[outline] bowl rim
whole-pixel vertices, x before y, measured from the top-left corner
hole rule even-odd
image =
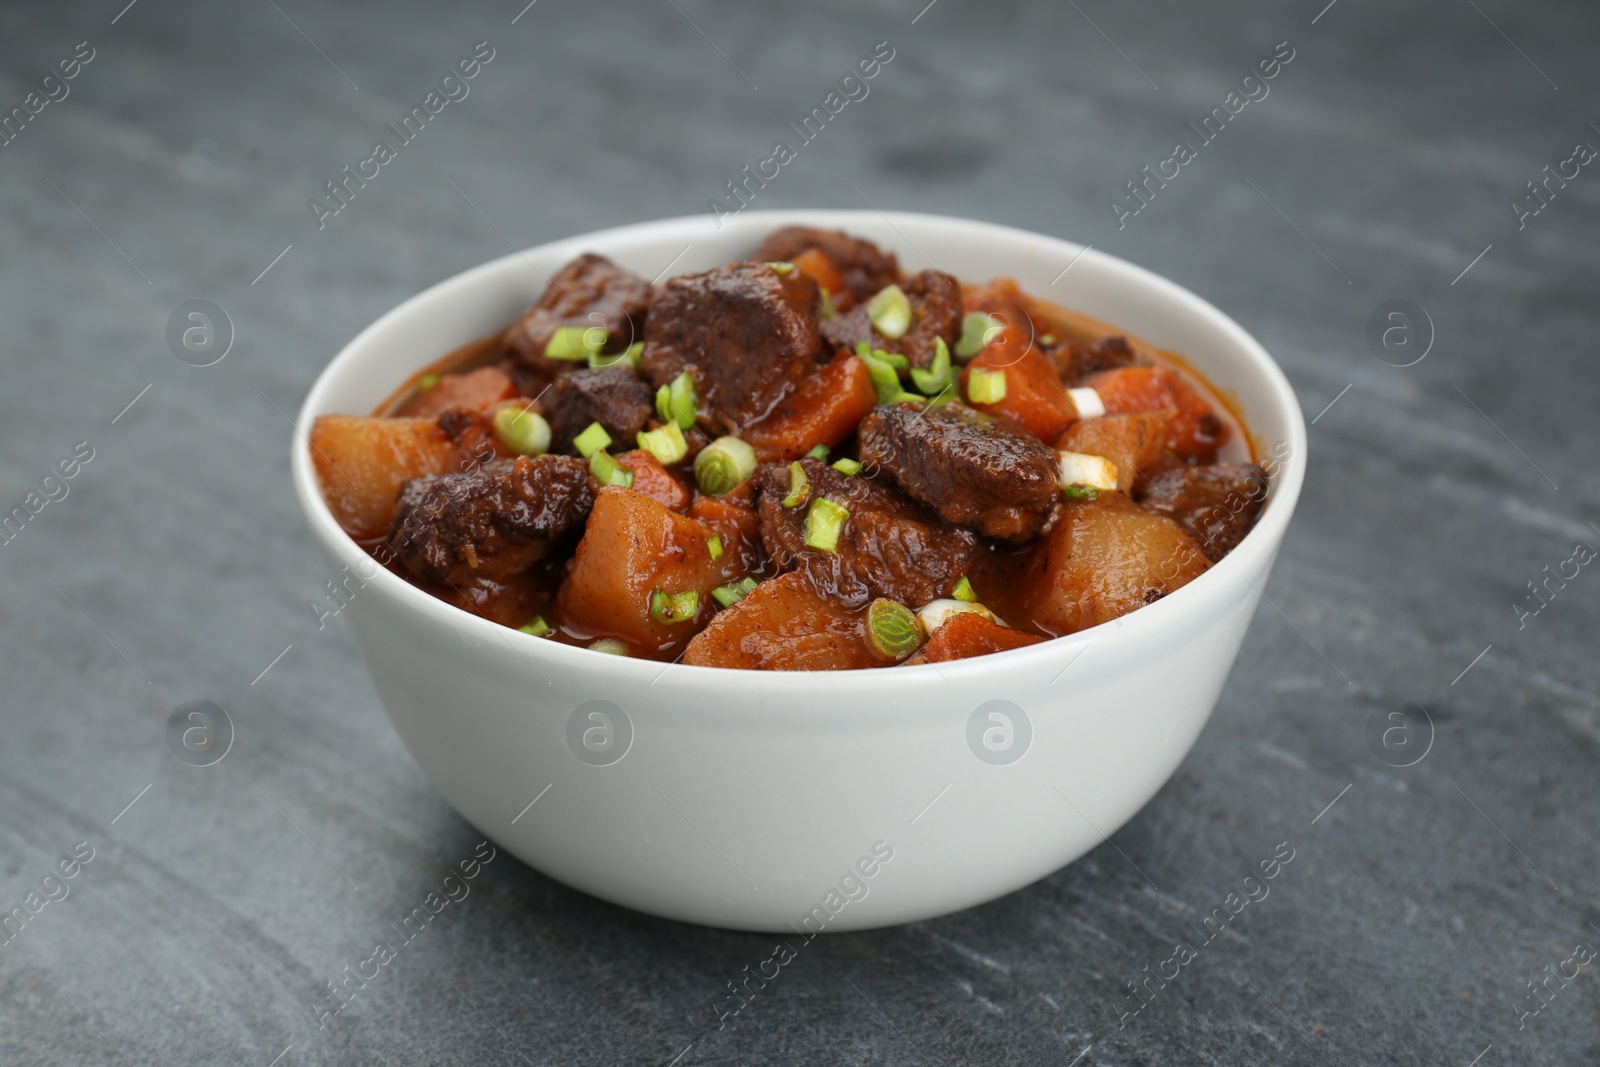
[[[674,666],[707,683],[745,679],[775,682],[804,676],[809,684],[843,689],[900,680],[971,681],[993,673],[1078,656],[1109,631],[1136,625],[1157,626],[1230,580],[1248,582],[1245,572],[1256,558],[1276,552],[1301,492],[1306,466],[1307,429],[1299,403],[1283,371],[1258,341],[1232,318],[1194,292],[1146,268],[1088,246],[1020,228],[959,217],[916,212],[799,208],[740,212],[741,227],[813,225],[844,229],[864,219],[913,227],[930,225],[965,231],[975,240],[998,236],[1029,241],[1072,260],[1081,258],[1127,281],[1150,288],[1185,313],[1208,321],[1245,356],[1253,372],[1263,381],[1285,427],[1289,451],[1272,480],[1271,493],[1254,527],[1225,558],[1182,588],[1118,619],[1025,647],[964,659],[895,669],[863,668],[829,671],[759,671],[614,656],[525,634],[448,604],[380,566],[368,580],[391,593],[397,601],[440,625],[477,637],[502,639],[537,671],[542,664],[558,670],[602,669],[628,677],[662,676]],[[346,564],[360,566],[373,558],[341,528],[324,500],[310,457],[310,431],[327,395],[356,350],[423,306],[450,296],[537,254],[576,254],[592,242],[717,236],[722,221],[699,214],[622,225],[559,239],[512,252],[445,278],[391,308],[349,340],[319,373],[297,412],[291,446],[291,474],[299,504],[316,538]]]

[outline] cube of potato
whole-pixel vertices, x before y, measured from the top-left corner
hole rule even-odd
[[[326,415],[316,418],[310,438],[313,462],[326,500],[338,523],[353,539],[368,540],[386,535],[397,494],[403,482],[421,475],[447,473],[457,448],[433,418],[415,417],[389,418],[340,415]]]
[[[635,490],[610,485],[600,490],[558,598],[558,608],[568,624],[599,636],[616,637],[651,655],[668,654],[688,641],[715,606],[709,591],[738,578],[742,565],[739,553],[724,551],[720,560],[713,560],[707,540],[718,533],[693,518],[673,512],[653,498]],[[693,591],[699,598],[696,618],[672,622],[659,622],[651,616],[652,594],[658,590],[669,596]]]
[[[1043,628],[1058,635],[1075,632],[1116,618],[1175,591],[1210,567],[1202,551],[1172,520],[1142,510],[1121,492],[1110,492],[1092,500],[1067,504],[1056,524],[1036,548],[1018,583],[1027,613]]]
[[[1160,460],[1168,424],[1173,415],[1168,412],[1105,416],[1081,419],[1073,423],[1056,442],[1056,449],[1100,456],[1111,462],[1117,469],[1117,489],[1124,493],[1130,492],[1141,469],[1150,469]]]

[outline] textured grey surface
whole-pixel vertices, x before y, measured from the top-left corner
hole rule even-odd
[[[647,1063],[1102,1064],[1567,1064],[1600,1060],[1600,962],[1588,964],[1534,1016],[1528,986],[1600,936],[1596,578],[1588,566],[1520,629],[1515,605],[1582,540],[1598,545],[1594,369],[1598,178],[1588,166],[1519,231],[1509,202],[1581,140],[1592,142],[1600,14],[1590,4],[1452,0],[1397,9],[1374,1],[1028,5],[924,2],[744,5],[696,0],[601,8],[557,0],[467,5],[249,3],[109,2],[0,7],[0,107],[12,108],[84,39],[96,56],[0,155],[1,500],[9,511],[82,440],[95,457],[0,553],[0,913],[20,906],[79,841],[95,855],[0,951],[0,1063]],[[1171,783],[1112,843],[1038,884],[982,908],[910,927],[818,939],[724,1030],[713,1008],[772,940],[661,922],[596,902],[500,856],[324,1030],[316,1022],[326,982],[363,959],[478,840],[430,789],[390,729],[342,623],[318,631],[311,606],[325,578],[290,494],[286,419],[329,356],[370,319],[421,288],[508,249],[617,223],[696,212],[882,39],[896,58],[758,198],[758,206],[896,207],[984,218],[1084,241],[1167,274],[1235,315],[1278,356],[1314,423],[1307,491],[1241,658],[1210,726]],[[319,233],[305,202],[481,40],[496,52],[471,87]],[[1120,232],[1106,202],[1146,163],[1154,164],[1281,40],[1295,59]],[[1118,1029],[1125,981],[1145,976],[1282,841],[1296,858],[1149,1006]],[[200,770],[174,760],[163,735],[173,708],[202,697],[228,708],[239,735],[222,763]],[[175,360],[163,336],[173,308],[196,297],[222,304],[239,334],[227,359],[201,370]],[[1438,338],[1421,364],[1396,370],[1368,351],[1367,318],[1395,297],[1426,307]],[[1413,768],[1386,766],[1368,731],[1420,706],[1437,727],[1430,752]]]

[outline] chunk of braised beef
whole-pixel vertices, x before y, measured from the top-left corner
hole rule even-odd
[[[439,413],[436,422],[441,432],[454,446],[451,474],[469,471],[507,453],[493,427],[492,417],[486,412],[452,408]]]
[[[952,351],[960,335],[963,307],[959,282],[940,271],[926,270],[907,280],[901,287],[908,297],[912,312],[910,327],[901,338],[887,339],[873,328],[865,303],[824,321],[821,330],[831,352],[840,348],[852,350],[863,340],[872,348],[904,354],[912,366],[926,368],[934,360],[935,338],[942,338]]]
[[[543,559],[560,539],[581,529],[594,502],[596,486],[586,464],[574,458],[548,455],[490,462],[468,473],[426,476],[410,480],[402,487],[392,519],[389,546],[403,566],[418,578],[459,585],[473,579],[504,581]]]
[[[541,388],[574,363],[548,359],[544,354],[556,330],[565,326],[584,330],[599,326],[607,331],[606,352],[620,352],[642,338],[645,321],[654,293],[649,281],[594,252],[578,256],[551,277],[542,296],[507,330],[503,343],[521,362],[528,373],[519,376],[519,385],[528,396],[530,384]]]
[[[949,524],[890,485],[860,476],[845,476],[817,459],[799,460],[809,485],[804,499],[789,507],[784,502],[792,492],[790,464],[766,464],[757,475],[762,542],[777,571],[803,570],[819,594],[846,608],[860,608],[876,597],[887,597],[915,608],[949,594],[956,581],[971,570],[979,546],[973,531]],[[816,499],[824,498],[849,510],[833,551],[806,544],[805,519]]]
[[[735,433],[769,413],[814,368],[821,345],[814,320],[820,296],[817,284],[799,270],[781,274],[764,263],[748,262],[720,267],[704,273],[674,277],[664,284],[651,311],[640,368],[657,386],[668,384],[684,372],[690,373],[701,401],[701,413]]]
[[[881,348],[883,339],[873,331],[864,306],[859,305],[849,312],[838,314],[821,322],[820,331],[827,352],[834,353],[841,349],[854,352],[858,344],[864,341],[870,346]],[[874,340],[881,342],[874,346]]]
[[[599,422],[616,444],[612,451],[620,452],[632,447],[637,433],[645,428],[653,409],[653,390],[635,376],[625,363],[610,367],[577,369],[558,377],[537,404],[551,426],[553,450],[568,451],[575,437],[592,423]]]
[[[897,258],[893,252],[886,252],[871,242],[838,231],[793,226],[782,228],[767,236],[751,258],[758,261],[789,261],[813,247],[824,253],[843,277],[846,287],[857,300],[864,301],[880,290],[898,280],[899,272]]]
[[[1124,336],[1111,336],[1091,344],[1075,341],[1068,341],[1041,349],[1054,366],[1063,383],[1070,387],[1076,387],[1091,375],[1102,371],[1135,365],[1137,361],[1136,354]]]
[[[504,581],[500,581],[473,576],[449,585],[430,582],[424,584],[424,588],[445,602],[468,612],[509,627],[517,627],[529,621],[533,616],[547,612],[552,589],[559,584],[560,575],[544,573],[544,567],[558,563],[553,557],[547,557],[541,563]]]
[[[1048,522],[1060,497],[1058,456],[1054,450],[1010,420],[981,413],[955,401],[926,409],[907,404],[877,407],[859,425],[859,455],[864,465],[884,471],[912,498],[934,509],[945,520],[975,528],[985,535],[1010,541],[1025,541],[1038,535]]]
[[[1255,464],[1218,463],[1204,466],[1173,466],[1152,477],[1137,499],[1145,510],[1171,518],[1198,544],[1208,560],[1215,564],[1236,547],[1254,524],[1267,495],[1268,482],[1264,468]]]

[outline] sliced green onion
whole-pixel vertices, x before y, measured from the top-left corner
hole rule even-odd
[[[903,389],[898,373],[893,365],[884,358],[889,355],[881,350],[868,352],[864,342],[858,346],[856,356],[865,364],[878,395],[878,403],[883,404],[893,404],[908,400],[920,402],[921,398]]]
[[[867,630],[870,643],[882,656],[899,661],[912,654],[924,643],[925,635],[923,624],[916,614],[900,603],[880,597],[870,604],[867,613]]]
[[[840,534],[850,514],[846,507],[825,498],[819,497],[812,501],[805,518],[803,531],[805,543],[809,546],[827,552],[835,552]]]
[[[825,320],[834,317],[837,313],[836,309],[833,304],[829,290],[825,287],[820,287],[821,296],[819,318]]]
[[[637,371],[644,347],[643,342],[634,342],[623,353],[606,355],[595,353],[589,355],[588,360],[589,366],[595,368],[604,368],[616,365],[625,361],[633,370]]]
[[[806,453],[806,458],[810,458],[825,461],[830,453],[830,448],[825,445],[819,444]]]
[[[535,616],[530,622],[520,627],[520,631],[536,637],[544,636],[552,632],[552,629],[542,616]]]
[[[875,356],[865,342],[861,342],[857,347],[855,354],[866,366],[877,393],[879,403],[889,403],[892,396],[902,390],[898,374],[891,365]]]
[[[573,443],[576,448],[583,457],[590,458],[595,453],[608,447],[612,444],[612,438],[602,425],[597,421],[592,423],[575,437]]]
[[[893,340],[904,336],[911,324],[912,312],[910,302],[903,290],[897,285],[890,285],[879,292],[870,299],[867,306],[868,317],[876,331],[884,337]]]
[[[946,598],[933,601],[919,609],[917,614],[925,629],[930,633],[935,631],[948,620],[957,615],[965,613],[975,613],[1004,627],[1004,622],[998,618],[983,604],[975,602],[964,602]]]
[[[628,648],[621,640],[613,638],[603,638],[592,643],[587,647],[591,650],[607,654],[626,657],[630,655]]]
[[[806,473],[800,462],[796,461],[791,463],[789,468],[790,478],[790,491],[783,501],[783,506],[787,508],[793,508],[804,502],[809,494],[809,481]]]
[[[724,553],[724,545],[722,536],[718,535],[707,539],[707,546],[710,557],[713,561],[719,561],[722,557]]]
[[[954,600],[970,603],[978,602],[978,598],[967,576],[963,575],[955,584],[950,595]]]
[[[660,589],[655,589],[650,596],[649,613],[652,620],[663,625],[672,625],[692,620],[697,616],[699,609],[699,592],[692,589],[680,593],[670,594]]]
[[[1004,399],[1006,395],[1006,373],[1004,369],[990,370],[975,365],[969,370],[966,386],[968,400],[973,403],[982,404],[992,404]]]
[[[693,382],[688,372],[683,372],[671,383],[658,389],[655,400],[657,414],[663,422],[674,422],[682,429],[688,429],[694,426],[697,415],[698,399]]]
[[[1107,492],[1116,490],[1118,486],[1118,471],[1116,465],[1102,456],[1068,451],[1058,451],[1060,475],[1059,481],[1064,490],[1071,487],[1084,488]]]
[[[619,464],[606,451],[602,449],[594,452],[590,459],[590,472],[602,486],[612,485],[630,489],[635,478],[633,471]]]
[[[737,487],[753,474],[758,464],[754,450],[749,444],[734,436],[723,436],[715,440],[697,455],[693,468],[700,490],[710,496],[722,496]]]
[[[1057,340],[1054,334],[1050,333],[1039,336],[1039,340],[1042,345],[1049,346],[1055,345]]]
[[[865,358],[869,356],[889,365],[898,371],[905,370],[909,367],[909,359],[903,354],[882,349],[872,349],[865,340],[857,343],[855,354],[859,357]]]
[[[754,578],[748,576],[735,583],[716,587],[711,592],[712,597],[724,608],[730,607],[756,588],[758,583]]]
[[[910,374],[912,381],[921,392],[930,397],[938,394],[947,389],[952,380],[952,371],[950,351],[942,337],[935,337],[934,357],[928,369],[912,368]]]
[[[653,431],[641,431],[636,434],[638,447],[647,451],[665,467],[681,462],[687,455],[688,445],[679,426],[673,422],[669,422]]]
[[[847,476],[853,476],[859,474],[862,467],[859,461],[848,457],[844,457],[832,464],[832,468]]]
[[[1103,416],[1107,413],[1103,400],[1096,389],[1090,387],[1068,388],[1067,393],[1079,418],[1094,418]]]
[[[972,312],[963,317],[962,334],[955,347],[955,355],[962,360],[971,359],[1003,332],[1004,326],[998,316],[992,313]]]
[[[506,407],[498,409],[493,418],[493,426],[500,441],[508,448],[521,455],[535,456],[543,454],[549,450],[551,442],[551,429],[547,421],[539,414],[529,409]]]
[[[440,376],[436,374],[425,374],[417,381],[417,388],[419,393],[429,391],[438,385],[440,381]]]
[[[1092,487],[1071,485],[1062,489],[1067,498],[1078,501],[1091,501],[1098,498],[1098,490]]]
[[[794,263],[781,261],[779,262],[768,262],[767,265],[781,276],[785,276],[791,273],[796,269]]]
[[[547,358],[566,361],[584,361],[601,352],[607,342],[608,334],[603,327],[585,327],[563,326],[554,331],[544,353]]]

